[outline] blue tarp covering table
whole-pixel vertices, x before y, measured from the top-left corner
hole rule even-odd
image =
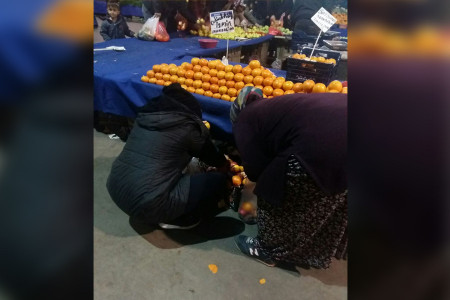
[[[94,51],[94,110],[129,117],[135,117],[137,109],[145,104],[152,98],[161,94],[162,86],[142,82],[140,78],[155,64],[166,63],[179,65],[183,62],[190,62],[192,56],[187,53],[196,53],[195,56],[206,56],[202,50],[215,50],[219,52],[224,50],[220,47],[209,49],[202,49],[198,46],[197,37],[184,39],[174,38],[166,43],[141,41],[137,39],[118,39],[96,44],[94,48],[104,48],[108,46],[124,46],[127,51]],[[229,110],[232,103],[196,94],[193,94],[201,104],[203,112],[203,118],[211,123],[212,134],[228,140],[231,136],[231,124],[229,120]],[[276,76],[285,76],[285,71],[275,71]],[[243,43],[230,41],[230,45],[234,43]],[[205,53],[214,54],[209,51]]]

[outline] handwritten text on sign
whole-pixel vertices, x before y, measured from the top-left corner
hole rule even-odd
[[[322,31],[322,32],[326,32],[330,29],[332,25],[336,23],[337,20],[326,10],[322,7],[319,10],[311,19]]]
[[[234,18],[232,9],[227,11],[223,11],[215,12],[210,13],[211,31],[212,34],[234,32]]]

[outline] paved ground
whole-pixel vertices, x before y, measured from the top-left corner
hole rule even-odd
[[[112,162],[122,149],[124,144],[119,140],[110,140],[107,135],[94,131],[94,275],[95,299],[274,299],[347,299],[347,262],[335,261],[329,270],[315,270],[270,268],[244,256],[235,246],[232,237],[238,234],[256,235],[256,225],[246,225],[239,221],[236,214],[230,210],[221,214],[212,222],[202,225],[192,232],[181,232],[156,230],[152,231],[130,223],[128,218],[110,199],[105,186]],[[245,190],[244,201],[256,201],[250,190]],[[218,266],[218,271],[215,275],[207,268],[210,263]],[[267,280],[263,286],[258,282],[262,278]]]

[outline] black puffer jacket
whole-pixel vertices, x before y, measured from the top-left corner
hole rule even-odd
[[[190,183],[190,176],[181,173],[193,157],[198,157],[206,163],[213,166],[220,167],[227,162],[224,156],[217,151],[210,139],[208,130],[202,122],[200,106],[195,98],[178,84],[173,84],[163,89],[163,94],[151,100],[139,113],[123,150],[113,164],[107,183],[108,190],[114,202],[127,214],[133,216],[143,216],[150,222],[155,223],[169,221],[183,214],[188,199]]]
[[[129,29],[128,25],[125,19],[122,15],[119,15],[115,23],[114,23],[109,16],[108,19],[104,20],[101,26],[100,34],[104,39],[105,41],[113,39],[125,38],[125,36],[133,37],[135,33]]]

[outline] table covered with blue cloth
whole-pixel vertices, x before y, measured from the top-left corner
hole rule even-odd
[[[213,49],[202,49],[198,45],[197,38],[173,38],[167,43],[142,41],[137,39],[117,39],[95,44],[93,49],[104,48],[110,46],[124,46],[126,51],[94,51],[94,110],[132,118],[136,116],[137,110],[151,99],[161,94],[162,86],[143,82],[141,78],[154,64],[173,63],[179,66],[183,62],[190,62],[193,56],[205,57],[212,54],[211,50],[223,51],[223,41],[219,41],[218,47]],[[203,111],[203,118],[211,123],[211,133],[218,138],[228,139],[232,138],[232,130],[229,118],[230,102],[201,95],[193,94],[200,103]],[[237,47],[249,42],[240,42],[230,41],[230,47]],[[285,76],[285,72],[276,70],[273,72],[278,76]],[[259,40],[264,41],[268,38]]]

